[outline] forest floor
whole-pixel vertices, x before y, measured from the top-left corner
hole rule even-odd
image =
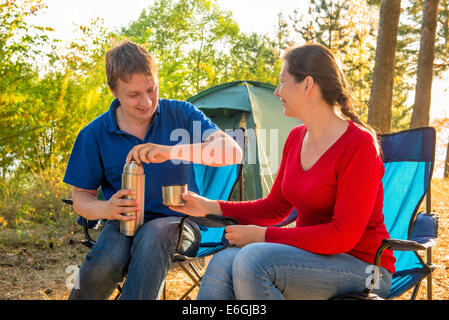
[[[74,271],[81,263],[88,250],[79,243],[84,237],[82,230],[76,223],[72,222],[50,241],[36,243],[32,241],[34,234],[44,233],[48,231],[45,226],[36,226],[28,231],[28,241],[23,241],[23,237],[17,237],[16,230],[7,228],[0,229],[0,300],[67,300]],[[434,179],[432,186],[432,209],[440,216],[439,227],[439,239],[432,252],[432,258],[436,268],[433,274],[433,300],[449,300],[449,179],[442,180]],[[166,299],[171,300],[179,299],[182,295],[192,284],[188,277],[179,269],[175,269],[169,272],[166,283]],[[427,299],[426,292],[427,283],[424,279],[416,299],[423,300]],[[189,299],[195,299],[198,289],[196,289],[189,295]],[[408,299],[411,293],[409,292],[398,299]],[[115,291],[110,299],[115,298]]]

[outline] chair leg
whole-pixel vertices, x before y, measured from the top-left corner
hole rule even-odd
[[[410,300],[415,300],[421,284],[421,281],[419,281],[414,288],[411,296]]]
[[[118,293],[114,299],[114,300],[118,300],[118,299],[120,296],[122,292],[122,286],[119,284],[117,284],[117,287]]]
[[[190,263],[187,265],[189,265],[191,269],[195,274],[199,282],[200,283],[202,279],[202,277],[199,272],[197,268],[192,264],[194,263]]]
[[[432,300],[432,294],[433,296],[432,287],[432,283],[433,285],[432,278],[432,273],[431,271],[427,277],[427,300]],[[427,265],[430,266],[432,265],[432,248],[428,248],[426,251],[427,255]]]
[[[194,276],[184,265],[180,263],[179,265],[181,268],[198,287],[200,286],[201,277],[195,269],[189,262],[189,265],[190,267],[195,274]]]
[[[187,275],[194,283],[193,284],[184,294],[179,300],[184,300],[196,287],[200,287],[202,278],[198,271],[192,263],[188,263],[189,268],[190,266],[191,271],[183,264],[182,263],[178,263],[179,266]]]
[[[432,288],[432,273],[430,273],[427,277],[427,300],[431,300],[433,299],[432,296],[433,295]]]
[[[179,300],[183,300],[187,298],[187,296],[198,286],[195,284],[193,284],[183,295]]]

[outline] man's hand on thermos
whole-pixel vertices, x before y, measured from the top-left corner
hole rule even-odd
[[[135,216],[125,216],[121,213],[126,213],[135,212],[139,210],[138,204],[137,200],[126,199],[122,198],[129,195],[130,196],[136,194],[131,190],[127,190],[123,189],[114,194],[108,201],[102,201],[104,202],[102,210],[102,217],[109,220],[114,220],[127,221],[135,219]]]

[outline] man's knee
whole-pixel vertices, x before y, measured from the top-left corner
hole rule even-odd
[[[154,246],[159,246],[163,247],[167,249],[175,248],[177,242],[178,236],[178,227],[180,218],[174,217],[168,217],[166,218],[161,218],[155,219],[145,223],[139,230],[134,238],[133,249],[137,249],[148,250]]]
[[[88,282],[97,280],[101,282],[108,279],[118,282],[122,280],[126,272],[127,266],[130,258],[129,253],[125,255],[112,250],[108,251],[107,250],[99,251],[91,250],[87,255],[82,267],[82,271],[86,272],[81,272],[80,276],[83,277],[84,275],[88,277]],[[85,280],[81,278],[81,281]]]

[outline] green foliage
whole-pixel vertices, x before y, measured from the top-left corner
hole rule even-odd
[[[184,99],[210,86],[229,81],[245,79],[276,82],[280,67],[280,52],[269,38],[255,34],[247,35],[241,33],[231,14],[218,8],[216,1],[198,0],[160,0],[142,12],[139,18],[118,34],[114,34],[105,29],[100,20],[93,20],[90,25],[78,27],[79,39],[64,47],[49,40],[48,34],[52,29],[28,24],[27,17],[37,14],[42,7],[39,0],[23,0],[2,2],[0,9],[0,57],[2,61],[0,71],[0,228],[14,228],[19,236],[25,236],[30,228],[37,225],[52,225],[72,210],[63,206],[61,196],[69,193],[68,187],[62,184],[62,176],[76,136],[84,126],[106,110],[113,98],[107,86],[104,64],[105,52],[117,42],[126,37],[143,45],[154,55],[159,66],[160,90],[161,97]],[[41,65],[37,63],[44,60],[49,63]]]
[[[297,10],[290,13],[286,19],[280,12],[274,38],[256,33],[248,34],[242,33],[231,12],[220,9],[215,0],[157,0],[140,14],[137,19],[115,34],[104,28],[101,20],[94,20],[89,25],[78,27],[79,40],[64,46],[59,42],[50,40],[51,28],[30,24],[28,18],[40,13],[44,6],[40,0],[3,0],[0,6],[0,230],[15,229],[18,235],[23,236],[29,228],[37,225],[49,227],[73,213],[71,208],[65,208],[59,198],[69,194],[69,188],[62,183],[62,176],[76,136],[84,126],[106,110],[113,98],[107,86],[104,65],[105,52],[121,39],[127,38],[143,45],[155,58],[159,67],[160,97],[185,99],[210,86],[236,80],[255,80],[277,84],[281,65],[281,53],[293,43],[312,41],[324,44],[334,52],[343,66],[356,100],[360,102],[358,112],[362,119],[366,118],[375,52],[377,19],[380,1],[311,0],[308,13],[302,14]],[[407,97],[414,87],[423,1],[403,1],[397,56],[394,93],[393,129],[407,128],[411,109]],[[437,74],[449,68],[449,28],[448,20],[449,0],[440,0],[439,26],[437,32],[435,69]]]
[[[28,61],[33,58],[39,53],[36,47],[47,38],[41,35],[37,36],[30,35],[29,32],[32,27],[27,25],[24,21],[25,17],[35,14],[40,7],[35,5],[36,1],[31,1],[27,6],[19,7],[13,0],[0,3],[0,114],[0,168],[3,178],[6,174],[7,168],[11,166],[15,160],[14,153],[15,146],[19,143],[18,138],[22,133],[34,131],[37,128],[30,126],[22,127],[16,121],[22,118],[27,112],[25,106],[31,104],[33,101],[29,94],[29,88],[36,79],[37,75]]]
[[[0,177],[6,179],[12,172],[19,175],[23,172],[38,172],[51,168],[55,169],[65,165],[77,134],[81,128],[107,108],[104,102],[110,99],[105,82],[103,60],[107,38],[106,32],[94,23],[91,28],[85,27],[80,28],[85,37],[93,40],[93,44],[73,43],[62,53],[51,55],[53,61],[58,61],[60,67],[50,69],[42,75],[26,52],[32,47],[38,53],[45,45],[32,38],[13,37],[18,24],[22,29],[35,27],[26,25],[24,21],[24,12],[14,4],[2,11],[2,20],[7,21],[9,16],[15,17],[14,21],[10,22],[8,44],[0,48],[0,52],[7,62],[0,67],[1,76],[0,95]],[[49,38],[40,35],[40,40]],[[7,29],[7,23],[2,27]],[[94,27],[96,34],[92,33]]]
[[[53,170],[46,170],[35,174],[17,175],[10,179],[2,181],[0,179],[0,219],[6,227],[24,231],[38,225],[57,225],[57,222],[63,220],[73,214],[72,209],[65,205],[61,200],[62,197],[67,197],[70,193],[70,188],[61,181],[61,172]]]
[[[213,1],[183,0],[175,1],[169,0],[156,1],[154,5],[143,11],[138,19],[122,30],[121,35],[145,46],[158,62],[159,67],[160,89],[161,97],[185,99],[209,85],[220,82],[220,71],[226,68],[219,63],[225,60],[222,52],[216,49],[220,46],[225,46],[239,32],[237,24],[233,20],[230,13],[219,10]]]
[[[279,57],[279,52],[274,48],[270,39],[256,34],[248,35],[241,33],[237,24],[233,19],[231,13],[218,8],[216,1],[196,0],[158,0],[154,5],[143,11],[138,19],[122,30],[121,35],[145,46],[159,63],[160,93],[162,97],[185,99],[208,87],[225,82],[236,80],[259,80],[267,82],[274,81],[277,77]]]

